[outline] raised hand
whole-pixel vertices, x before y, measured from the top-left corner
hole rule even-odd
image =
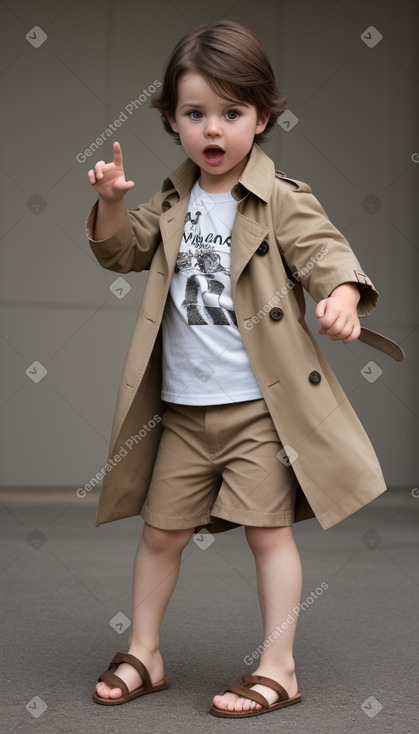
[[[106,163],[103,160],[96,163],[94,169],[90,169],[87,174],[89,180],[99,196],[104,200],[110,203],[114,203],[121,200],[127,191],[133,188],[136,184],[132,181],[126,181],[123,165],[123,159],[121,147],[119,143],[115,141],[113,144],[114,158],[111,163]]]

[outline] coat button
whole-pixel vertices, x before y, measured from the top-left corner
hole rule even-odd
[[[282,319],[283,315],[283,311],[281,308],[275,307],[274,306],[269,313],[270,317],[274,320],[278,320]]]
[[[269,243],[265,240],[263,241],[262,241],[258,248],[257,247],[256,253],[262,256],[267,254],[267,253],[269,250]]]
[[[316,384],[320,383],[321,379],[321,376],[319,372],[317,371],[312,371],[309,375],[309,380],[312,384]]]

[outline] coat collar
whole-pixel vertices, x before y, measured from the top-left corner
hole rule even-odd
[[[238,200],[243,198],[243,187],[245,192],[249,191],[264,201],[268,202],[274,185],[275,171],[273,162],[255,142],[250,152],[249,158],[237,184],[232,189],[233,196]],[[199,176],[199,168],[191,159],[187,158],[164,182],[161,189],[163,193],[176,190],[181,199],[190,193],[192,187]]]

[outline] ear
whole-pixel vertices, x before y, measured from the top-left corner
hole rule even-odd
[[[258,134],[262,133],[265,129],[270,117],[270,115],[269,111],[264,111],[259,113],[258,114],[257,124],[256,127],[255,134]]]
[[[178,128],[176,124],[174,115],[168,112],[165,112],[166,117],[173,131],[173,132],[178,133]]]

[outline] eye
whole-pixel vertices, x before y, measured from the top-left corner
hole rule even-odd
[[[226,118],[229,120],[237,120],[240,115],[240,113],[236,110],[229,110],[226,114]]]
[[[202,118],[202,113],[198,110],[191,110],[188,114],[189,117],[194,120],[198,120]]]

